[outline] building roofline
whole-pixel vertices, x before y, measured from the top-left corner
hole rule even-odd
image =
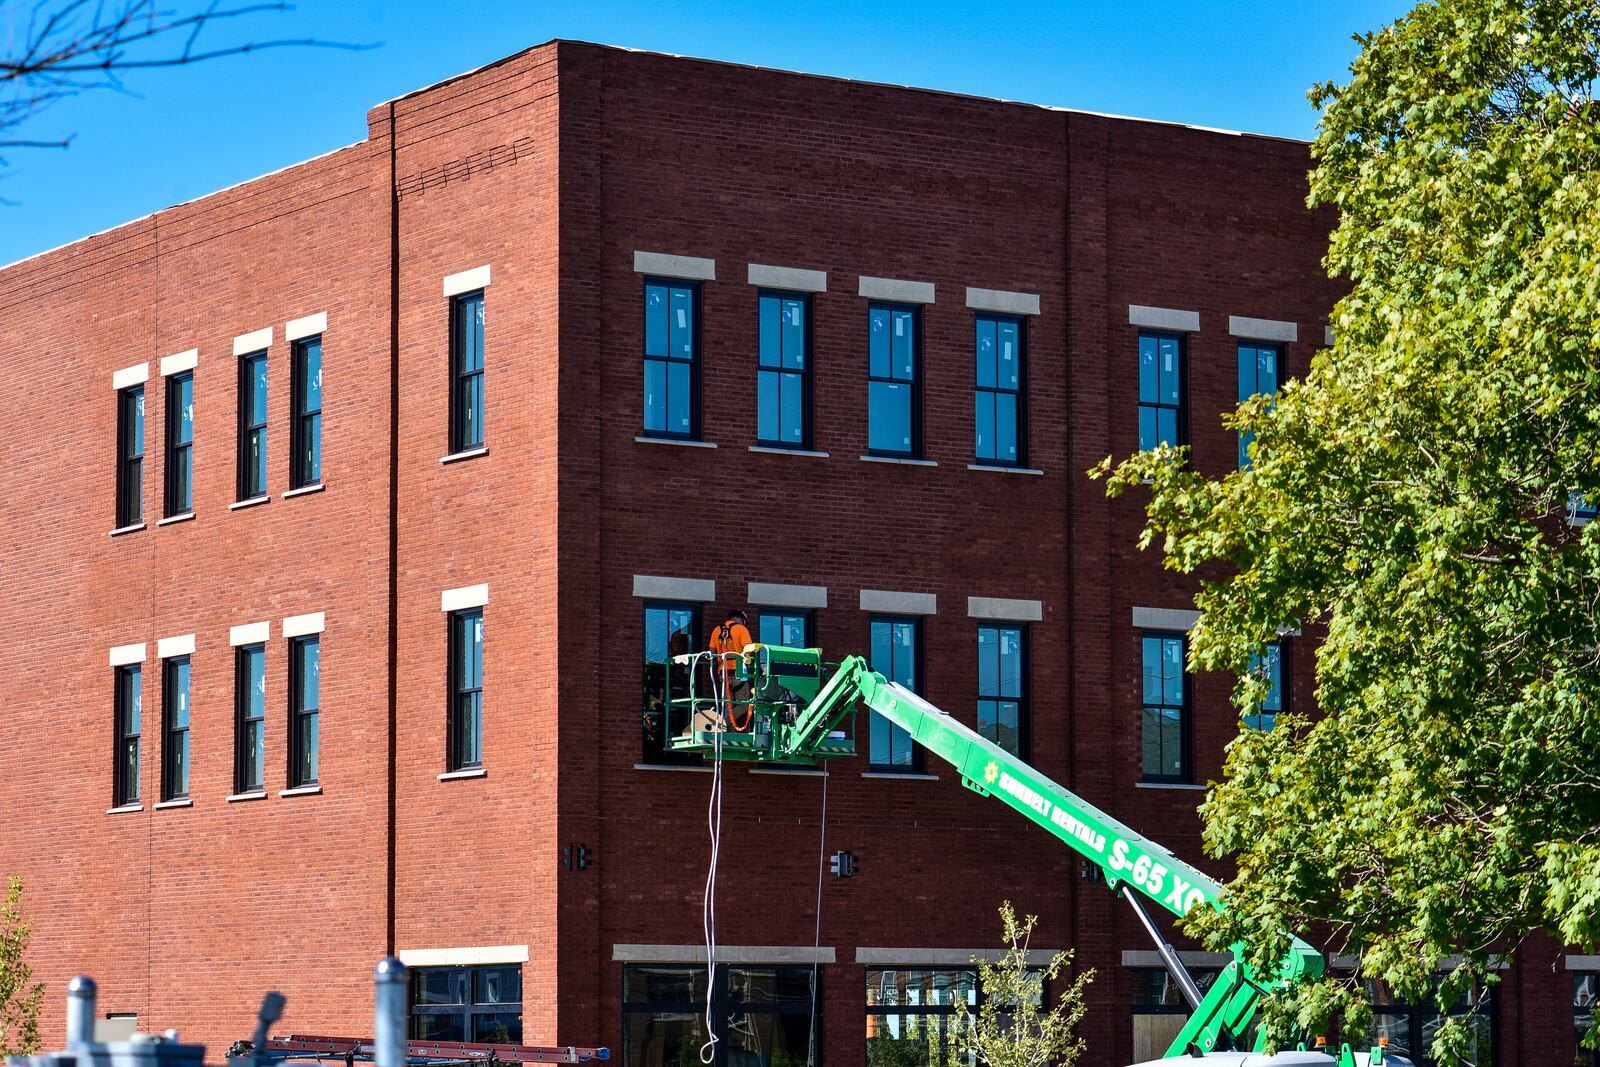
[[[1226,136],[1245,137],[1309,146],[1306,139],[1230,129],[1177,121],[1156,119],[1045,104],[914,85],[886,82],[726,60],[714,59],[577,39],[556,37],[526,48],[473,69],[407,92],[374,105],[379,107],[418,96],[512,61],[551,45],[575,45],[590,48],[701,63],[744,70],[783,74],[825,81],[901,90],[960,99],[1145,124],[1178,128]]]

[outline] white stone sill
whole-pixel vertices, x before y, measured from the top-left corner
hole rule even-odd
[[[476,767],[438,774],[437,779],[441,781],[449,781],[463,779],[484,778],[487,774],[486,768]]]
[[[285,491],[282,495],[285,499],[322,492],[326,488],[325,483],[319,481],[305,486]]]
[[[716,443],[712,442],[673,438],[654,437],[640,435],[633,438],[636,443],[658,445],[699,448],[709,448],[713,449],[718,447]]]
[[[1042,476],[1045,472],[1041,469],[987,464],[967,464],[967,470],[1037,476]]]
[[[262,495],[231,503],[228,510],[239,510],[252,507],[269,502],[271,499],[271,495]]]

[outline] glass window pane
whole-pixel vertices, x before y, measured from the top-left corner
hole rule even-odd
[[[781,396],[780,373],[775,371],[763,370],[758,371],[757,424],[758,441],[778,441],[780,420],[779,415]]]
[[[670,432],[678,434],[689,434],[692,428],[691,415],[691,365],[680,360],[666,364],[668,371],[667,400],[667,427]]]
[[[1160,384],[1161,388],[1160,401],[1165,404],[1176,405],[1180,402],[1180,357],[1178,340],[1173,338],[1161,338],[1160,343]]]
[[[996,458],[1004,462],[1015,463],[1018,457],[1017,395],[1013,393],[994,393],[995,407],[995,448]]]
[[[646,360],[644,366],[644,426],[647,431],[665,432],[667,425],[666,380],[666,364],[657,360]]]
[[[1156,338],[1142,334],[1139,339],[1139,399],[1141,404],[1153,404],[1159,402],[1160,396],[1158,362],[1158,342]]]
[[[1022,694],[1022,642],[1020,629],[1008,627],[997,630],[997,639],[999,666],[1000,695],[1019,698]]]
[[[869,312],[869,377],[886,378],[890,376],[889,312],[885,309],[871,308]]]
[[[178,443],[185,444],[192,442],[193,436],[194,408],[193,378],[186,376],[178,381],[177,394],[179,421],[177,439]]]
[[[911,381],[914,377],[914,344],[915,334],[913,313],[905,310],[892,311],[891,364],[891,377],[904,381]]]
[[[782,333],[780,320],[781,304],[780,299],[774,296],[762,294],[758,299],[759,366],[763,367],[776,368],[782,366]]]
[[[1021,345],[1019,324],[1014,321],[1003,321],[998,324],[997,335],[998,346],[996,381],[1001,389],[1018,390],[1020,381]]]
[[[522,996],[521,967],[494,967],[477,969],[475,973],[474,1003],[479,1004],[520,1004]]]
[[[246,651],[245,676],[247,688],[247,699],[246,710],[248,718],[262,718],[265,713],[265,696],[266,682],[264,649],[254,648]]]
[[[780,374],[781,395],[780,438],[784,443],[798,445],[804,442],[804,429],[803,376],[795,373]]]
[[[665,1004],[690,1006],[703,1003],[706,993],[706,971],[704,967],[663,964],[625,965],[623,999],[626,1004]]]
[[[996,325],[993,320],[979,317],[976,321],[976,383],[979,388],[993,388],[996,384],[996,367],[997,359],[996,336]]]
[[[1164,407],[1156,409],[1158,416],[1157,436],[1159,444],[1178,445],[1177,418],[1177,411],[1172,408]]]
[[[1157,408],[1142,405],[1139,409],[1139,447],[1141,451],[1151,450],[1158,446],[1160,439],[1157,429]]]
[[[522,1016],[520,1011],[512,1012],[476,1013],[472,1016],[473,1024],[473,1041],[478,1043],[518,1045],[522,1043]]]
[[[985,390],[978,390],[975,395],[975,449],[976,457],[981,460],[993,460],[997,458],[995,443],[995,393]]]
[[[645,288],[645,355],[663,357],[668,356],[667,322],[668,321],[666,288],[660,285],[648,284]]]
[[[132,457],[142,456],[144,449],[145,391],[141,388],[133,391],[130,405],[131,409],[131,423],[129,449],[128,454]]]
[[[322,403],[322,344],[320,338],[301,343],[302,372],[301,412],[321,411]]]
[[[669,354],[676,359],[692,359],[694,355],[693,289],[675,286],[669,292],[669,317],[668,326]]]
[[[320,481],[321,433],[322,418],[320,413],[308,417],[304,434],[304,475],[303,484],[312,484]]]
[[[185,728],[189,725],[190,709],[190,663],[186,660],[174,660],[169,673],[173,690],[170,696],[172,713],[170,725],[174,728]]]
[[[300,747],[297,782],[302,783],[318,782],[319,768],[319,714],[309,713],[300,717],[301,724]]]
[[[1167,638],[1162,641],[1163,677],[1163,702],[1169,705],[1181,705],[1183,701],[1184,642],[1178,638]]]
[[[1000,694],[1000,643],[997,629],[989,627],[980,627],[978,631],[978,664],[979,692],[980,696],[995,696]]]
[[[1240,401],[1247,399],[1257,393],[1256,370],[1257,366],[1255,349],[1251,346],[1240,344],[1237,350],[1238,384],[1237,394]]]
[[[805,370],[805,315],[806,303],[803,299],[787,298],[782,301],[782,366],[792,370]]]
[[[466,1040],[465,1013],[425,1013],[412,1015],[412,1037],[417,1040],[447,1042],[460,1042]]]
[[[267,360],[264,355],[252,359],[250,369],[250,399],[249,418],[252,424],[261,425],[267,421]]]
[[[1263,394],[1271,394],[1276,392],[1278,388],[1278,351],[1274,349],[1259,349],[1258,354],[1257,377],[1257,391]]]
[[[318,640],[312,639],[299,642],[300,667],[297,672],[299,685],[298,704],[299,709],[310,709],[319,707],[320,646]]]
[[[1147,705],[1161,703],[1163,690],[1162,679],[1161,650],[1162,643],[1160,638],[1145,635],[1142,639],[1142,702]]]
[[[912,449],[911,434],[911,386],[903,383],[871,381],[869,385],[869,450],[884,452],[910,453]]]
[[[699,1050],[705,1041],[703,1007],[699,1013],[692,1009],[676,1012],[628,1012],[624,1013],[623,1050],[623,1067],[693,1067],[699,1063]]]

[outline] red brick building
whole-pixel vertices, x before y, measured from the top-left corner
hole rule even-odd
[[[16,421],[5,468],[2,618],[13,645],[0,750],[0,871],[25,878],[39,977],[97,976],[103,1009],[222,1046],[246,1034],[260,992],[283,989],[294,1032],[366,1031],[372,962],[392,951],[423,972],[416,1025],[438,1035],[611,1045],[630,1067],[692,1062],[702,982],[707,775],[662,756],[641,702],[672,642],[701,643],[729,604],[839,654],[868,652],[939,705],[1023,748],[1034,765],[1127,823],[1202,864],[1195,806],[1238,725],[1226,678],[1160,679],[1161,656],[1181,655],[1192,587],[1135,550],[1139,502],[1109,502],[1083,471],[1157,433],[1184,436],[1205,470],[1237,463],[1237,441],[1219,425],[1249,367],[1259,388],[1306,369],[1336,292],[1318,266],[1329,219],[1304,209],[1304,143],[554,41],[370,110],[364,142],[0,270],[5,406]],[[1093,1064],[1126,1063],[1158,1040],[1163,982],[1135,921],[1069,851],[862,718],[859,757],[831,768],[825,847],[859,856],[860,873],[817,887],[822,776],[731,768],[724,807],[716,1011],[730,1020],[721,1062],[804,1063],[819,968],[818,1047],[830,1065],[889,1061],[891,1039],[942,1032],[973,952],[996,945],[1001,900],[1042,917],[1036,944],[1071,948],[1098,973],[1084,1030]],[[1483,1062],[1562,1063],[1573,1057],[1574,995],[1600,961],[1540,949],[1506,970]],[[1287,640],[1283,700],[1309,700],[1311,664]],[[1428,1025],[1420,1012],[1387,1015],[1397,1046]],[[47,1036],[62,1036],[53,994]]]

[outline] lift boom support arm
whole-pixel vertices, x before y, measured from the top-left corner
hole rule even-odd
[[[909,690],[871,670],[864,659],[850,656],[790,724],[775,726],[778,752],[792,756],[809,755],[852,712],[856,700],[909,732],[916,742],[957,768],[964,785],[981,795],[996,797],[1095,864],[1113,891],[1129,887],[1180,917],[1198,905],[1220,909],[1219,884],[1156,843],[1131,830]],[[1168,1057],[1229,1047],[1249,1028],[1264,989],[1322,974],[1324,960],[1311,946],[1296,938],[1289,954],[1265,983],[1250,973],[1239,947],[1174,1042]]]

